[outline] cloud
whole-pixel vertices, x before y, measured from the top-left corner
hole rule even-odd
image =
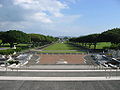
[[[1,0],[0,3],[1,4],[5,7],[1,9],[0,10],[0,31],[7,30],[15,30],[13,29],[21,30],[28,33],[40,33],[50,35],[58,35],[65,34],[64,32],[66,32],[66,34],[71,30],[72,32],[70,25],[72,25],[73,22],[74,24],[76,20],[82,16],[80,15],[73,15],[67,14],[62,12],[62,10],[66,10],[70,8],[69,7],[66,3],[59,0]]]
[[[12,30],[16,30],[14,29],[19,30],[26,29],[24,28],[28,26],[31,24],[29,23],[29,25],[28,24],[28,23],[24,22],[15,22],[7,21],[3,21],[5,22],[0,22],[0,31]]]
[[[0,8],[4,7],[2,6],[4,5],[0,4]]]
[[[64,14],[60,12],[62,11],[60,10],[66,9],[68,8],[67,4],[63,3],[58,0],[13,0],[13,5],[17,7],[19,7],[27,11],[28,11],[25,16],[25,17],[28,21],[28,18],[32,19],[34,21],[38,21],[44,23],[52,23],[53,21],[50,17],[56,18],[63,17],[64,17]]]
[[[36,21],[40,21],[44,23],[52,23],[52,20],[49,19],[47,14],[42,12],[40,13],[36,13],[29,17],[27,18],[32,19]]]
[[[58,18],[57,19],[56,21],[55,19],[56,23],[61,23],[59,24],[64,23],[68,24],[73,23],[77,20],[83,16],[81,15],[77,14],[79,15],[65,15],[64,17]]]
[[[60,17],[64,15],[60,12],[63,8],[64,9],[69,7],[65,4],[60,2],[61,1],[55,0],[14,0],[14,5],[18,5],[23,8],[26,9],[32,10],[36,10],[42,12],[46,11],[50,13],[50,14],[55,16],[56,17]]]
[[[1,8],[0,11],[0,21],[4,22],[8,21],[15,22],[20,22],[25,20],[25,17],[24,17],[26,13],[26,11],[25,13],[22,9],[18,8],[15,7],[10,5],[6,6],[4,4],[4,8]]]
[[[73,4],[77,3],[78,0],[65,0],[70,3],[75,3]]]
[[[75,4],[80,0],[60,0],[63,2],[67,4]]]

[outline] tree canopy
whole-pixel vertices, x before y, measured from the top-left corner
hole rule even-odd
[[[2,40],[2,43],[9,43],[11,48],[12,46],[13,48],[14,44],[25,43],[31,43],[37,46],[38,46],[50,43],[54,42],[58,39],[51,36],[47,36],[40,34],[28,34],[18,30],[11,30],[4,32],[0,32],[0,40]]]
[[[115,28],[110,30],[109,30],[102,33],[101,33],[100,37],[100,41],[103,42],[110,42],[116,44],[120,43],[120,28]]]
[[[78,42],[83,44],[84,45],[88,44],[90,48],[91,45],[94,45],[94,50],[96,48],[96,44],[99,42],[111,42],[113,44],[119,44],[120,42],[120,28],[114,28],[110,30],[107,30],[107,31],[100,33],[102,34],[91,34],[87,35],[74,38],[69,39],[69,41],[74,42]]]
[[[2,33],[1,37],[2,41],[2,43],[9,43],[11,48],[12,46],[13,48],[14,43],[18,44],[21,43],[26,43],[30,42],[30,40],[29,36],[25,33],[21,31],[15,30],[9,30],[11,31],[7,31],[3,33]]]

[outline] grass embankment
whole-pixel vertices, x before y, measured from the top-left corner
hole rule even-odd
[[[44,50],[39,52],[42,53],[82,53],[86,51],[80,51],[80,48],[74,46],[67,43],[56,43],[54,44],[49,46],[43,49]]]

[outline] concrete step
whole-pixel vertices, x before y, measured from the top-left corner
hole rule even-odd
[[[88,69],[93,70],[98,70],[101,69],[99,70],[103,69],[105,70],[106,69],[110,69],[108,66],[108,68],[101,66],[87,65],[76,65],[78,64],[74,65],[59,65],[53,64],[55,65],[36,65],[24,66],[20,68],[17,69],[22,69],[35,70],[90,70]]]
[[[108,71],[100,70],[17,70],[19,71],[13,70],[15,71],[0,71],[0,76],[14,76],[29,77],[107,77],[111,76],[109,77],[113,76],[117,76],[115,77],[120,76],[120,70],[118,71],[112,70],[114,71],[106,70]]]

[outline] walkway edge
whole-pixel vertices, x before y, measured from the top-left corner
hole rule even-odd
[[[29,81],[103,81],[108,80],[106,81],[111,80],[120,80],[120,77],[110,77],[112,78],[104,77],[14,77],[10,76],[12,77],[8,76],[9,77],[4,76],[0,76],[0,80],[16,80]]]
[[[15,71],[20,72],[120,72],[120,70],[22,70],[16,69],[10,70],[12,69],[7,69],[8,70],[6,71],[7,70],[5,69],[3,70],[4,69],[0,70],[0,71],[4,71],[7,72],[7,71],[11,71],[11,72]]]

